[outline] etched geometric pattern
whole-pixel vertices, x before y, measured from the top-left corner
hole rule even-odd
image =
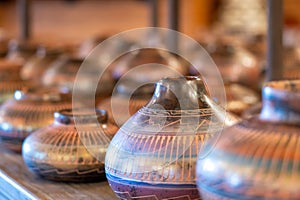
[[[118,137],[111,142],[110,149],[106,157],[106,167],[107,173],[110,173],[126,179],[136,179],[147,182],[158,182],[165,183],[174,181],[186,183],[195,183],[195,167],[198,153],[207,139],[213,136],[213,134],[198,134],[186,136],[182,135],[154,135],[150,136],[139,134],[127,133],[120,129]]]
[[[58,110],[71,108],[72,106],[71,102],[61,102],[54,104],[50,102],[46,102],[40,103],[41,102],[31,103],[27,103],[26,101],[22,101],[22,103],[19,103],[15,100],[10,100],[2,105],[0,114],[1,118],[0,134],[11,137],[18,137],[23,138],[27,136],[31,132],[39,128],[49,124],[53,121],[53,113]],[[3,127],[4,122],[5,123],[9,124],[10,127],[6,130]]]
[[[144,107],[138,111],[141,114],[149,116],[153,116],[170,117],[176,117],[181,116],[185,117],[185,116],[189,117],[200,116],[198,117],[205,116],[209,116],[213,114],[212,109],[209,108],[205,109],[184,110],[165,110],[153,109],[145,107]]]
[[[109,127],[105,126],[96,126],[92,129],[90,125],[85,126],[81,126],[80,130],[76,130],[74,126],[52,124],[52,125],[41,129],[37,132],[31,135],[26,141],[24,145],[28,144],[30,145],[23,155],[23,157],[29,168],[40,174],[44,174],[45,175],[54,173],[58,175],[76,174],[83,175],[93,173],[104,174],[104,158],[107,146],[114,134],[117,130],[116,126]]]
[[[222,173],[215,179],[205,174],[199,174],[198,181],[203,193],[212,199],[219,199],[220,196],[223,199],[232,199],[231,196],[236,195],[235,199],[240,198],[249,199],[253,197],[267,199],[299,199],[299,193],[295,191],[295,186],[299,184],[300,170],[300,129],[296,126],[281,125],[261,122],[255,119],[250,119],[227,129],[222,134],[223,139],[219,141],[215,148],[211,158],[217,162],[225,163],[221,171],[226,165],[227,173],[234,173],[241,179],[238,187],[229,186],[228,178]],[[278,185],[278,183],[286,183],[283,185]]]

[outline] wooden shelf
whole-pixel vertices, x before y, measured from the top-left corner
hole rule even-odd
[[[113,200],[118,199],[113,192],[106,181],[94,183],[79,183],[81,184],[73,183],[65,183],[48,181],[40,178],[28,170],[24,163],[21,155],[7,150],[0,145],[0,156],[1,160],[0,165],[0,199],[16,199],[20,200],[27,199],[44,199],[48,200],[67,199],[86,199],[109,200]]]

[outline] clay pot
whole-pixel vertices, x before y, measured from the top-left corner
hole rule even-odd
[[[132,116],[118,131],[111,142],[107,151],[105,165],[106,175],[111,187],[117,196],[121,199],[176,199],[180,198],[193,199],[199,199],[199,195],[196,186],[195,167],[199,149],[206,141],[211,136],[220,129],[220,122],[205,99],[209,96],[208,92],[205,85],[199,77],[183,77],[181,78],[168,78],[160,80],[156,85],[155,91],[152,98],[149,103]],[[208,127],[214,127],[213,131],[208,131]]]
[[[72,102],[71,104],[72,97],[69,93],[65,93],[54,88],[42,88],[38,89],[33,89],[25,92],[18,90],[14,93],[14,98],[6,101],[0,108],[0,137],[3,143],[7,148],[17,152],[21,152],[22,144],[23,140],[32,132],[53,122],[53,113],[56,111],[72,107]]]
[[[257,116],[242,121],[222,131],[220,139],[217,143],[207,143],[207,148],[213,145],[213,149],[208,156],[198,160],[197,167],[197,183],[203,199],[271,199],[293,199],[295,200],[300,198],[300,171],[298,166],[300,162],[300,158],[298,155],[298,144],[300,128],[300,117],[299,113],[300,109],[299,103],[300,99],[300,80],[292,81],[276,81],[267,83],[263,90],[263,104],[261,113]]]
[[[73,110],[68,109],[55,112],[54,117],[54,122],[51,124],[34,132],[24,141],[22,153],[24,161],[28,168],[36,174],[46,179],[57,181],[63,181],[82,182],[97,181],[105,179],[104,166],[104,161],[106,150],[110,141],[118,129],[116,126],[108,122],[108,117],[106,111],[102,110],[78,109]]]

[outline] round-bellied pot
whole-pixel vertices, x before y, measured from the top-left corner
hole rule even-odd
[[[22,143],[25,138],[32,132],[53,122],[53,113],[59,110],[68,108],[72,108],[72,97],[70,93],[65,93],[55,88],[41,88],[37,89],[33,89],[27,92],[25,92],[18,90],[14,93],[14,98],[7,100],[0,108],[0,136],[2,144],[13,151],[20,152],[22,147]]]
[[[261,113],[249,119],[240,122],[222,131],[220,139],[216,144],[208,142],[206,147],[214,146],[212,151],[207,157],[198,160],[197,167],[197,183],[200,191],[203,198],[211,200],[216,199],[244,199],[248,200],[253,199],[260,199],[273,200],[286,199],[293,200],[300,199],[300,167],[299,169],[300,158],[298,154],[299,150],[300,116],[300,80],[289,81],[284,80],[282,81],[276,81],[267,83],[263,89],[263,104]]]
[[[26,138],[24,142],[22,152],[24,160],[28,168],[36,174],[46,179],[58,181],[87,182],[92,181],[96,181],[105,179],[104,166],[104,161],[106,150],[110,141],[119,128],[109,122],[107,114],[105,110],[78,109],[65,109],[54,113],[54,122],[46,127],[39,129]]]
[[[158,81],[152,98],[147,105],[143,107],[128,120],[119,130],[111,142],[107,151],[105,165],[105,169],[107,178],[111,187],[117,196],[121,199],[200,199],[197,189],[195,173],[195,167],[199,149],[207,139],[216,133],[221,127],[221,123],[213,113],[212,109],[205,100],[209,95],[206,86],[200,77],[183,77],[181,78],[168,78]]]

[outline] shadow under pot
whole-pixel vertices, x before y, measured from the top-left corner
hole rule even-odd
[[[36,174],[46,179],[57,181],[72,182],[84,182],[97,181],[105,179],[104,166],[104,162],[106,151],[110,141],[119,128],[109,122],[107,114],[105,110],[75,109],[76,110],[66,109],[54,113],[54,122],[51,124],[34,132],[24,141],[22,153],[24,161],[28,168]]]
[[[120,199],[196,199],[200,199],[196,184],[196,175],[195,173],[196,163],[199,151],[208,139],[215,136],[222,127],[223,123],[216,115],[207,99],[211,99],[209,91],[200,77],[183,77],[179,78],[168,78],[157,81],[154,93],[148,104],[143,107],[137,112],[121,127],[112,140],[106,153],[105,168],[107,178],[112,189]]]
[[[214,146],[209,155],[203,159],[199,159],[197,163],[197,183],[203,199],[220,199],[224,200],[239,199],[260,199],[273,200],[286,199],[293,200],[300,199],[300,170],[299,165],[300,161],[299,152],[300,114],[300,80],[290,81],[289,80],[268,82],[264,88],[262,94],[263,98],[262,109],[260,114],[249,119],[243,120],[236,124],[223,130],[220,138],[217,143],[208,142],[206,146],[208,148]]]
[[[17,152],[21,152],[22,144],[24,139],[30,134],[34,131],[49,124],[53,122],[53,112],[63,109],[72,108],[72,97],[69,93],[65,93],[55,88],[41,88],[39,89],[34,89],[26,92],[18,90],[14,93],[14,98],[7,101],[0,107],[0,138],[3,145],[9,149]]]

